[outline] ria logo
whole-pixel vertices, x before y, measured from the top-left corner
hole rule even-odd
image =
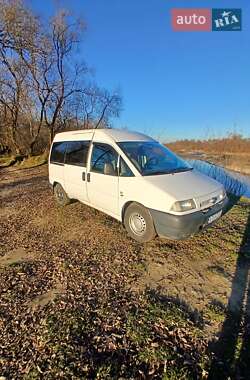
[[[241,9],[224,9],[192,8],[173,8],[171,11],[172,27],[174,31],[241,31]]]
[[[241,31],[241,9],[212,9],[212,30],[215,31]]]

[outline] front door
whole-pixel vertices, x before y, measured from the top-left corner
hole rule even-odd
[[[118,160],[118,154],[110,145],[101,143],[93,142],[89,172],[87,175],[87,192],[89,201],[92,206],[102,210],[107,213],[113,216],[118,216],[118,188],[119,184],[118,177],[118,170],[117,166]]]
[[[88,152],[90,144],[90,141],[69,141],[67,144],[67,148],[65,160],[64,170],[65,186],[65,190],[69,197],[83,202],[87,201],[86,176],[86,171]]]

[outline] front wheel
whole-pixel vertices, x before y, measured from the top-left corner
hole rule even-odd
[[[128,206],[125,212],[124,220],[124,224],[127,231],[130,236],[135,240],[142,243],[147,242],[153,239],[156,235],[156,234],[152,217],[149,211],[144,207],[136,203],[132,203],[132,204]]]

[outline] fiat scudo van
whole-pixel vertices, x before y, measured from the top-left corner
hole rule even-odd
[[[67,205],[73,199],[95,208],[122,222],[130,236],[140,242],[146,242],[152,240],[156,235],[172,239],[183,239],[211,225],[220,218],[227,201],[226,192],[221,184],[193,169],[189,164],[152,138],[140,133],[114,129],[91,129],[58,133],[55,137],[51,148],[49,160],[49,181],[52,187],[56,201],[62,206]]]

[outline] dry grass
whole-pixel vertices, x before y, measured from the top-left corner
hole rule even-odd
[[[19,165],[18,165],[20,169],[28,168],[32,168],[38,166],[40,166],[46,163],[47,163],[48,158],[48,154],[47,153],[43,153],[45,154],[35,156],[31,156],[27,158],[23,158],[25,159],[21,161]]]
[[[244,138],[240,135],[236,134],[232,134],[225,138],[221,138],[204,140],[188,140],[188,139],[176,141],[166,144],[172,149],[179,152],[191,152],[195,151],[198,152],[202,152],[214,154],[239,154],[250,155],[250,138]]]
[[[246,174],[250,174],[250,139],[244,138],[238,135],[232,135],[227,138],[220,139],[198,140],[181,140],[166,144],[168,147],[185,158],[195,158],[197,157],[202,160],[205,160],[232,170]]]
[[[249,225],[250,202],[245,200],[235,207],[212,228],[201,234],[187,240],[178,242],[157,239],[147,244],[140,245],[128,238],[121,224],[105,215],[79,203],[74,203],[64,208],[57,207],[48,186],[46,168],[43,166],[23,171],[15,168],[4,169],[0,172],[1,212],[0,239],[0,254],[2,258],[0,292],[0,341],[5,343],[0,345],[0,375],[17,379],[120,379],[205,379],[209,372],[213,350],[208,343],[212,343],[220,332],[226,317],[232,283],[240,289],[243,277],[239,275],[238,260],[241,255],[247,260],[248,245],[243,244]],[[234,367],[228,366],[232,374],[238,363],[234,363]]]
[[[14,166],[23,169],[31,168],[42,165],[46,163],[47,163],[48,155],[47,153],[43,153],[43,154],[35,156],[24,157],[22,156],[4,156],[0,157],[0,168],[6,168],[4,167]]]

